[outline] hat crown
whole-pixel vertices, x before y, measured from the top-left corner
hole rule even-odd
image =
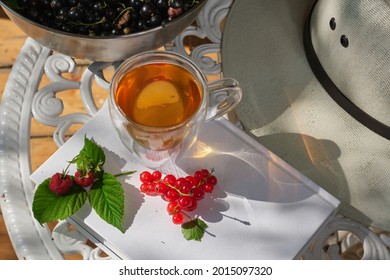
[[[343,94],[353,103],[366,113],[385,125],[390,126],[390,0],[340,0],[336,1],[318,0],[312,12],[310,24],[310,31],[313,48],[322,66],[332,81]]]

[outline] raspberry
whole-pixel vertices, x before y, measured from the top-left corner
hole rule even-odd
[[[77,185],[84,187],[88,187],[92,185],[94,181],[95,177],[93,171],[88,171],[85,175],[83,171],[77,170],[74,177],[74,180]]]
[[[51,178],[49,185],[50,190],[54,193],[58,195],[63,195],[67,193],[70,189],[73,184],[73,180],[72,180],[71,176],[62,174],[63,173],[55,173]]]

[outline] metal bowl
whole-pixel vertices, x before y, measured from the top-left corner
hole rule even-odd
[[[188,11],[168,24],[144,31],[126,35],[108,36],[103,37],[82,35],[67,33],[43,26],[26,18],[9,7],[2,0],[0,3],[8,17],[26,34],[44,46],[53,50],[72,57],[94,61],[112,62],[125,59],[137,53],[158,48],[171,41],[187,27],[192,24],[208,0],[201,0],[201,2]]]

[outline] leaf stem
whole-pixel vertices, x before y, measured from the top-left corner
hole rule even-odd
[[[126,171],[128,172],[119,173],[112,176],[117,177],[118,177],[126,175],[130,175],[135,173],[138,171]]]

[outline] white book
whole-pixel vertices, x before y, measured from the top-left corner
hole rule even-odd
[[[207,260],[212,259],[234,259],[238,260],[261,259],[294,259],[327,219],[334,214],[339,201],[224,118],[204,123],[194,147],[181,159],[163,172],[171,172],[180,176],[193,173],[198,170],[214,168],[218,183],[214,191],[199,202],[198,208],[193,212],[208,224],[207,231],[201,241],[187,241],[182,235],[180,226],[174,225],[166,210],[167,202],[157,196],[146,196],[140,192],[139,173],[148,169],[133,161],[130,154],[121,142],[109,120],[108,107],[104,106],[99,112],[40,167],[30,177],[37,185],[56,172],[62,171],[67,164],[83,147],[84,137],[92,138],[105,150],[106,156],[105,171],[114,174],[130,170],[137,170],[135,174],[119,178],[125,193],[125,212],[123,224],[127,230],[123,233],[100,218],[87,202],[76,214],[68,219],[74,226],[114,258],[143,260],[150,259],[186,260],[193,259]]]

